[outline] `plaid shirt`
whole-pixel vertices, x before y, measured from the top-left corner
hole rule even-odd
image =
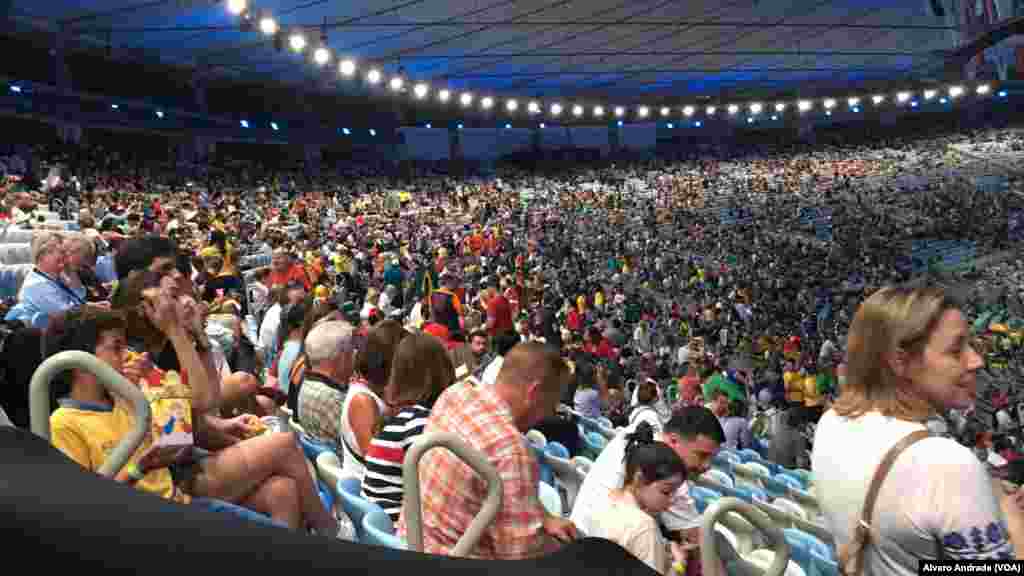
[[[502,479],[504,492],[502,504],[497,516],[469,557],[488,559],[518,559],[537,556],[554,550],[557,546],[542,531],[545,512],[538,498],[539,464],[513,421],[509,408],[494,392],[494,387],[481,385],[471,377],[454,385],[444,392],[433,407],[424,433],[448,431],[456,434],[469,445],[486,455]],[[419,466],[419,478],[422,500],[424,552],[447,555],[481,508],[486,495],[486,483],[469,467],[447,450],[431,450],[424,455]],[[399,534],[406,535],[404,510],[399,523]]]
[[[297,418],[309,437],[316,441],[330,446],[338,454],[342,454],[341,435],[340,429],[342,408],[346,393],[328,384],[330,380],[325,376],[312,372],[307,372],[299,392],[297,404]]]

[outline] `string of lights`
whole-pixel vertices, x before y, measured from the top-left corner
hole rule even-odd
[[[509,115],[524,115],[541,119],[555,119],[568,115],[575,119],[589,118],[604,119],[608,113],[621,123],[627,119],[648,120],[657,115],[666,120],[681,116],[686,119],[696,119],[694,125],[701,126],[700,117],[710,118],[723,113],[731,118],[745,113],[748,124],[768,115],[773,121],[788,113],[803,115],[822,109],[828,117],[843,103],[851,113],[859,113],[868,105],[876,107],[891,105],[917,108],[922,101],[929,102],[937,100],[945,105],[973,93],[979,98],[993,95],[993,86],[988,83],[957,84],[914,91],[908,90],[859,96],[851,95],[789,101],[710,104],[684,104],[677,106],[620,105],[568,103],[557,100],[502,98],[465,91],[457,92],[445,85],[437,85],[424,81],[409,82],[401,73],[388,77],[381,69],[370,64],[364,71],[354,58],[333,54],[327,43],[326,30],[321,30],[318,44],[311,44],[307,29],[284,30],[270,12],[264,11],[254,14],[247,0],[226,0],[228,11],[240,18],[242,31],[259,30],[264,36],[272,37],[278,51],[286,47],[297,54],[309,53],[313,64],[322,68],[336,64],[338,73],[342,78],[363,81],[369,86],[409,95],[416,101],[433,101],[441,105],[457,105],[466,110],[490,111],[494,109],[502,110]],[[1006,98],[1007,92],[1001,89],[996,95]]]

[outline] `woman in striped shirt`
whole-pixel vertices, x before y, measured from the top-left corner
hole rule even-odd
[[[395,415],[385,419],[382,428],[371,441],[366,453],[366,470],[362,485],[362,496],[382,507],[394,521],[398,520],[403,502],[402,465],[407,449],[418,436],[422,434],[434,402],[455,379],[455,372],[444,344],[434,336],[419,333],[406,336],[398,345],[391,368],[390,379],[384,391],[384,400]]]

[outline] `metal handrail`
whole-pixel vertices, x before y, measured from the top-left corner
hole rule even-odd
[[[98,474],[108,477],[114,477],[128,461],[142,443],[150,429],[151,413],[149,404],[139,387],[131,383],[114,369],[91,354],[80,351],[65,351],[52,356],[44,361],[34,372],[29,385],[31,429],[33,433],[48,441],[50,440],[50,384],[54,377],[63,372],[74,369],[90,371],[110,393],[131,403],[135,417],[132,429],[117,445],[99,468]]]
[[[423,535],[421,497],[418,470],[420,460],[427,451],[436,448],[448,449],[469,466],[487,482],[487,495],[480,510],[449,553],[453,556],[465,556],[474,549],[488,527],[495,519],[500,509],[503,496],[503,484],[497,471],[484,455],[468,445],[455,434],[447,432],[420,435],[408,449],[403,464],[404,509],[406,521],[406,540],[411,551],[423,552]]]
[[[704,512],[701,529],[704,536],[700,553],[703,574],[707,576],[725,576],[719,568],[721,563],[717,541],[714,537],[714,527],[721,517],[727,517],[728,513],[735,512],[763,533],[775,552],[772,563],[766,571],[764,576],[782,576],[787,569],[791,553],[789,545],[786,541],[783,533],[768,516],[752,505],[737,498],[725,497],[717,500]]]

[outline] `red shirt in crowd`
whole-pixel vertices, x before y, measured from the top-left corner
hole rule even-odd
[[[514,326],[511,302],[501,294],[497,294],[489,301],[487,306],[488,320],[493,320],[493,326],[488,330],[492,337],[506,332],[510,332],[514,330]]]
[[[295,263],[287,271],[283,273],[273,270],[269,273],[269,282],[271,288],[278,285],[286,285],[292,281],[300,281],[308,292],[311,288],[311,283],[302,265]]]

